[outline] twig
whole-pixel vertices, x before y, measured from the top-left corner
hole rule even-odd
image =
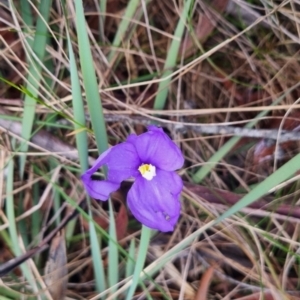
[[[167,128],[172,132],[184,133],[188,131],[192,131],[196,133],[206,134],[229,135],[263,139],[274,140],[278,140],[280,143],[290,141],[296,141],[300,140],[300,132],[298,132],[299,128],[295,128],[294,131],[284,131],[260,129],[251,129],[231,126],[221,125],[200,124],[183,122],[178,122],[160,119],[155,117],[114,114],[105,114],[105,118],[106,122],[111,123],[119,122],[131,124],[140,124],[147,126],[154,123]],[[33,136],[31,140],[32,143],[52,153],[57,153],[69,159],[74,160],[78,160],[78,153],[77,149],[70,145],[69,145],[45,130],[41,130]],[[19,136],[21,135],[21,123],[16,121],[8,120],[0,117],[0,126],[9,133]],[[0,114],[7,115],[9,113],[0,107]],[[89,157],[89,164],[93,165],[94,161],[93,157]],[[89,117],[87,114],[86,118],[89,122]]]
[[[184,133],[189,130],[196,133],[205,134],[228,135],[262,139],[275,140],[281,143],[289,141],[300,141],[300,133],[298,127],[291,131],[284,130],[280,131],[271,129],[253,129],[224,125],[202,124],[183,122],[178,122],[159,118],[151,116],[145,114],[141,115],[116,114],[104,112],[106,122],[110,123],[119,122],[126,122],[129,124],[141,124],[147,126],[154,123],[167,128],[171,131],[174,131]],[[52,141],[57,138],[44,131],[40,131],[32,139],[32,141],[41,147],[54,152],[69,152],[76,151],[76,149],[62,142]],[[19,136],[21,131],[21,126],[19,122],[4,119],[0,117],[0,126],[9,131],[10,130]],[[0,115],[7,115],[9,112],[0,107]],[[6,104],[12,100],[0,98],[0,102]],[[78,156],[78,153],[72,153],[68,158],[74,160],[74,156]],[[90,121],[90,116],[86,114],[87,121]],[[19,106],[20,102],[17,102],[16,106]],[[11,129],[16,128],[15,131]],[[48,148],[50,145],[51,149]]]
[[[296,141],[300,140],[300,132],[296,131],[288,131],[284,130],[279,132],[278,130],[256,129],[251,129],[239,127],[220,125],[201,124],[182,122],[178,122],[166,120],[155,118],[151,118],[136,116],[106,114],[104,119],[108,122],[127,122],[131,124],[142,124],[146,126],[155,123],[162,126],[166,127],[172,131],[183,132],[190,130],[197,133],[208,134],[228,135],[232,135],[244,137],[257,138],[266,138],[272,140],[278,140],[279,142]],[[88,115],[86,119],[89,119]]]

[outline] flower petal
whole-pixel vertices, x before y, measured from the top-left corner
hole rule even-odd
[[[109,197],[110,193],[111,193],[119,189],[120,185],[120,183],[110,182],[112,181],[100,180],[96,180],[91,178],[91,175],[84,173],[81,177],[82,180],[84,184],[86,190],[89,195],[90,196],[96,199],[101,200],[107,200]]]
[[[128,206],[135,217],[142,223],[150,228],[159,230],[165,232],[174,230],[174,227],[177,222],[180,215],[180,205],[179,196],[182,189],[182,179],[174,172],[168,172],[158,169],[155,177],[149,181],[141,176],[137,178],[129,192],[127,198]]]
[[[135,148],[131,143],[125,142],[112,147],[110,153],[104,158],[103,162],[108,168],[107,180],[113,181],[120,182],[131,177],[135,177],[139,175],[138,167],[141,165],[141,162]]]
[[[151,164],[163,170],[168,171],[174,171],[182,167],[184,162],[184,159],[180,149],[178,147],[168,136],[162,129],[155,126],[148,126],[148,132],[142,134],[138,136],[132,135],[128,137],[127,142],[132,143],[135,147],[138,154],[142,162],[145,163]]]
[[[99,157],[94,164],[93,167],[86,171],[81,177],[84,183],[86,189],[89,195],[94,198],[102,200],[106,200],[111,192],[116,191],[119,187],[122,181],[131,177],[135,177],[139,175],[138,167],[141,163],[137,153],[134,146],[130,143],[124,142],[109,149],[99,156]],[[107,180],[101,180],[103,181],[92,179],[91,177],[101,166],[106,165],[108,169],[107,176]]]

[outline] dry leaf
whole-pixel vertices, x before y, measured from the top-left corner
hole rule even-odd
[[[116,197],[115,199],[118,203],[119,201],[120,207],[118,213],[115,219],[116,225],[116,230],[118,241],[122,240],[127,234],[128,218],[128,214],[127,209],[124,203],[121,198],[122,197],[121,194],[118,198]]]
[[[128,218],[128,214],[127,209],[124,203],[123,197],[121,193],[117,191],[113,193],[111,200],[116,208],[116,206],[118,207],[117,212],[115,216],[116,229],[117,239],[119,241],[123,239],[126,235],[127,234]],[[105,230],[108,230],[109,224],[108,220],[105,216],[93,214],[93,219],[99,226]],[[89,230],[89,224],[87,220],[82,219],[82,224],[84,229],[87,231]]]
[[[64,231],[56,233],[58,234],[52,240],[48,259],[45,270],[45,282],[53,299],[64,299],[66,294],[68,278],[67,275],[68,274],[67,263],[66,248],[64,235]]]
[[[202,43],[204,42],[214,29],[217,25],[217,21],[208,9],[205,12],[199,13],[199,16],[197,25],[195,29],[195,34],[198,40]],[[217,11],[221,14],[226,8],[228,0],[215,0],[210,3],[211,8],[216,11]],[[183,45],[181,47],[181,53],[185,48],[185,54],[186,56],[190,55],[191,49],[194,43],[192,37],[188,36],[184,41]]]

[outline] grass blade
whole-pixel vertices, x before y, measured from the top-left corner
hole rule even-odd
[[[252,190],[239,201],[231,207],[215,221],[218,223],[234,214],[243,208],[249,205],[263,196],[269,192],[272,188],[293,176],[299,170],[300,162],[300,154],[298,154],[269,176],[262,182],[260,183]]]
[[[129,258],[127,259],[126,266],[125,277],[128,277],[132,275],[134,271],[134,267],[135,263],[134,264],[135,256],[136,247],[135,244],[135,239],[132,239],[130,242],[129,250],[128,255],[129,253]]]
[[[13,189],[13,185],[14,179],[13,181],[14,165],[13,160],[11,157],[8,162],[7,170],[7,174],[6,197],[6,213],[8,220],[9,224],[9,228],[8,228],[11,240],[12,249],[13,253],[17,256],[21,255],[22,253],[15,220]],[[38,292],[38,288],[35,280],[29,268],[28,267],[27,263],[23,263],[20,267],[24,276],[28,281],[32,288],[34,292]]]
[[[81,173],[85,171],[88,167],[88,152],[87,135],[86,131],[77,130],[81,128],[79,124],[85,124],[85,119],[83,101],[81,95],[80,84],[78,76],[78,72],[73,51],[69,34],[67,33],[68,43],[70,63],[71,80],[72,88],[72,101],[74,113],[74,119],[78,122],[74,122],[74,128],[76,132],[76,143],[78,151],[81,168]],[[89,220],[89,226],[91,245],[97,287],[99,291],[104,291],[106,287],[105,280],[104,268],[102,260],[100,253],[101,253],[97,235],[93,223]],[[89,198],[87,200],[89,204],[91,202]]]
[[[105,41],[104,27],[105,21],[105,15],[107,4],[107,0],[100,0],[99,3],[100,14],[99,17],[99,31],[100,41],[103,42]]]
[[[97,81],[95,72],[94,68],[93,59],[91,53],[91,48],[86,29],[86,25],[83,8],[82,1],[75,1],[76,15],[76,20],[78,39],[78,43],[80,58],[80,63],[86,95],[86,99],[93,129],[95,134],[96,142],[100,153],[104,152],[108,147],[108,141],[107,137],[105,121],[104,119],[102,105],[99,93]]]
[[[126,300],[131,300],[133,296],[140,279],[140,274],[143,268],[148,250],[149,242],[150,242],[151,234],[152,230],[145,226],[143,226],[142,229],[138,255],[133,275],[132,282],[130,286],[129,290],[126,296]]]
[[[96,142],[100,153],[104,152],[108,147],[108,143],[105,120],[104,119],[102,105],[98,89],[97,81],[90,49],[90,45],[86,29],[86,26],[82,1],[75,1],[76,15],[76,20],[80,61],[87,102],[92,124],[95,134]],[[89,221],[89,225],[91,248],[97,289],[102,292],[105,288],[105,280],[101,252],[99,248],[99,243],[94,224],[92,221]],[[88,203],[89,215],[92,217],[91,205],[88,197]],[[87,156],[87,150],[85,155]]]
[[[130,20],[132,19],[138,8],[140,4],[140,0],[130,0],[127,6],[121,22],[119,25],[112,44],[112,49],[109,54],[108,57],[108,61],[111,62],[114,57],[116,52],[116,48],[118,48],[123,40],[126,32],[127,31],[130,24]],[[141,13],[140,16],[142,15]]]
[[[168,93],[168,88],[172,79],[171,75],[173,69],[176,65],[176,62],[185,26],[189,11],[194,2],[191,0],[187,0],[184,4],[183,10],[179,20],[174,34],[175,38],[172,42],[168,52],[167,58],[164,67],[164,72],[161,77],[162,79],[167,78],[161,81],[158,88],[158,93],[155,99],[154,105],[154,109],[160,110],[164,109]]]
[[[43,62],[46,51],[47,35],[48,32],[47,25],[49,19],[52,2],[51,0],[45,0],[40,2],[39,10],[40,14],[37,20],[36,27],[36,31],[34,40],[32,48],[32,52],[36,54],[37,60],[33,57],[29,57],[31,58],[27,60],[31,62],[28,73],[28,83],[26,87],[29,93],[25,95],[24,104],[24,110],[22,124],[22,131],[21,136],[26,140],[30,140],[35,114],[36,101],[34,100],[38,95],[38,89],[41,78],[42,69],[41,64]],[[20,156],[20,172],[22,178],[23,176],[26,158],[26,156]],[[22,143],[20,147],[20,151],[27,152],[28,148],[28,143]]]
[[[118,283],[119,281],[119,269],[118,262],[119,258],[118,251],[118,247],[116,231],[116,225],[115,221],[113,208],[112,201],[109,201],[109,233],[110,238],[109,241],[108,265],[108,281],[109,287],[112,287]],[[117,289],[117,287],[113,288],[112,288],[111,293],[114,293]]]

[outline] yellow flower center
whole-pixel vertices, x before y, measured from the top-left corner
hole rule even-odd
[[[138,169],[143,177],[148,180],[152,180],[153,177],[156,176],[156,170],[155,166],[154,166],[150,164],[142,164]]]

